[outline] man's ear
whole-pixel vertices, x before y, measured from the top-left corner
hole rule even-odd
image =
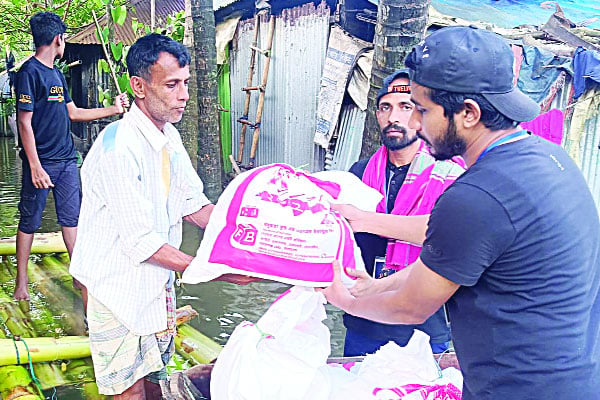
[[[465,128],[471,128],[478,124],[480,120],[481,116],[481,110],[479,104],[475,101],[471,99],[465,99],[464,102],[464,106],[463,110],[459,112],[461,117],[462,123]]]
[[[132,76],[130,79],[130,85],[134,94],[136,98],[145,98],[145,83],[144,79],[138,76]]]

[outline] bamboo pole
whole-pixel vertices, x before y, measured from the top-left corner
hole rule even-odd
[[[86,336],[64,336],[66,337],[54,338],[45,337],[35,338],[28,338],[14,341],[11,339],[0,339],[0,365],[27,364],[30,358],[32,363],[36,363],[48,361],[60,360],[89,357],[91,354],[89,346],[89,338]],[[15,345],[19,354],[18,359],[16,352]]]
[[[267,46],[264,53],[263,53],[266,58],[263,65],[262,82],[261,80],[259,99],[257,109],[256,119],[254,125],[254,129],[252,141],[251,150],[249,161],[249,168],[254,168],[257,148],[260,133],[262,116],[265,99],[265,94],[268,77],[271,58],[271,53],[273,40],[275,25],[275,16],[270,16],[269,27],[267,42]]]
[[[116,73],[107,49],[106,44],[102,35],[102,31],[97,18],[94,10],[92,10],[92,14],[101,43],[103,51],[105,55],[106,59],[108,65],[118,94],[121,94],[121,92]]]
[[[34,239],[31,251],[32,254],[39,253],[44,253],[67,252],[61,233],[57,232],[51,233],[41,233],[34,235]],[[13,237],[0,238],[0,255],[16,255],[16,236],[11,236]]]
[[[260,15],[256,14],[254,18],[254,33],[252,46],[250,46],[251,54],[247,83],[248,87],[252,86],[254,71],[256,60],[256,53],[255,49],[258,43],[258,39],[260,20]],[[245,145],[245,137],[247,126],[247,124],[243,124],[241,128],[238,152],[237,164],[241,164]],[[251,97],[251,91],[247,90],[246,92],[242,119],[243,118],[248,119],[249,109]]]
[[[0,396],[2,399],[21,400],[42,400],[45,398],[38,387],[33,382],[28,372],[24,367],[17,365],[12,365],[8,366],[0,367]]]
[[[29,262],[28,267],[28,273],[30,281],[35,283],[35,289],[41,293],[46,298],[48,307],[55,316],[59,318],[60,323],[68,335],[80,336],[85,334],[86,329],[83,320],[83,309],[79,312],[75,312],[75,305],[79,299],[78,295],[71,291],[63,290],[60,284],[56,280],[50,279],[40,266],[33,262]]]
[[[178,327],[177,335],[175,337],[175,345],[177,352],[187,360],[195,364],[206,364],[211,362],[216,359],[222,348],[220,345],[187,324],[185,324]]]
[[[0,366],[0,398],[4,399],[25,400],[43,400],[44,398],[40,390],[33,382],[29,373],[23,366],[17,365],[13,365],[9,366]],[[0,329],[0,338],[2,339],[6,338],[4,332]]]
[[[22,336],[27,338],[36,337],[39,335],[30,319],[16,303],[11,301],[12,299],[4,290],[0,290],[0,296],[2,303],[2,318],[7,328],[13,336],[18,337]],[[33,374],[42,378],[42,382],[49,387],[60,386],[66,383],[60,370],[57,366],[45,363],[33,364]],[[18,345],[11,339],[0,339],[1,342],[13,345],[8,354],[13,354],[17,359],[17,352],[22,365],[28,363],[30,353],[24,343],[21,344],[25,351],[20,351]],[[0,357],[7,354],[4,350],[0,350]],[[6,312],[7,318],[3,313]]]

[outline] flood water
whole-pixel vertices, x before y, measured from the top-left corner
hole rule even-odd
[[[201,316],[190,323],[197,329],[224,346],[235,327],[244,320],[256,322],[278,295],[287,289],[288,285],[271,282],[258,282],[243,286],[219,282],[194,285],[188,285],[178,288],[178,307],[189,303]],[[0,137],[0,237],[12,236],[16,234],[18,219],[18,205],[21,174],[21,163],[13,139]],[[342,356],[344,329],[342,325],[340,311],[328,305],[327,310],[328,318],[324,323],[330,328],[331,338],[332,356]],[[197,229],[185,223],[182,250],[194,256],[202,235]],[[56,222],[53,198],[50,194],[39,232],[54,232],[60,229]],[[76,400],[79,396],[64,393],[61,397]]]

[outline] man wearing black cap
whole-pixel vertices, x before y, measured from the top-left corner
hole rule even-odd
[[[350,313],[387,323],[420,323],[447,301],[452,322],[452,337],[464,376],[463,399],[598,399],[600,384],[600,270],[599,266],[600,226],[597,210],[586,183],[578,168],[561,148],[540,138],[529,136],[518,126],[519,122],[534,118],[540,110],[535,103],[513,86],[512,53],[507,43],[494,33],[469,27],[451,27],[434,32],[405,59],[411,75],[412,100],[416,105],[409,124],[430,144],[432,154],[439,160],[461,154],[469,167],[439,199],[431,213],[426,236],[419,259],[409,268],[388,278],[375,281],[361,297],[354,297],[337,281],[324,291],[329,301]]]
[[[368,273],[356,272],[361,281],[368,281],[369,277],[382,278],[403,269],[417,259],[424,238],[428,215],[438,197],[464,170],[462,160],[436,162],[429,152],[425,143],[417,137],[417,131],[409,128],[408,124],[414,105],[410,99],[411,94],[408,69],[396,71],[385,78],[378,93],[376,114],[381,132],[382,145],[372,157],[357,162],[349,169],[366,184],[379,191],[384,196],[377,208],[377,213],[363,212],[348,204],[337,209],[350,221]],[[421,325],[397,325],[383,324],[348,314],[344,314],[344,324],[347,330],[344,347],[344,356],[359,356],[374,352],[389,341],[393,341],[402,346],[406,345],[414,330],[418,329],[428,334],[433,352],[441,353],[449,347],[450,333],[443,307]],[[413,215],[414,221],[406,221],[402,216]]]

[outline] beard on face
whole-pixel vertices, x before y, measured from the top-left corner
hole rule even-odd
[[[438,161],[448,160],[455,156],[462,155],[466,150],[466,142],[458,136],[455,122],[452,115],[448,120],[448,126],[444,135],[432,143],[418,133],[416,135],[426,142],[432,151],[431,152],[432,156]]]
[[[394,151],[402,149],[412,144],[418,139],[417,135],[409,136],[407,129],[399,125],[391,124],[382,129],[381,133],[382,141],[383,145],[389,150]],[[402,133],[402,136],[392,136],[388,135],[389,130],[394,130]]]

